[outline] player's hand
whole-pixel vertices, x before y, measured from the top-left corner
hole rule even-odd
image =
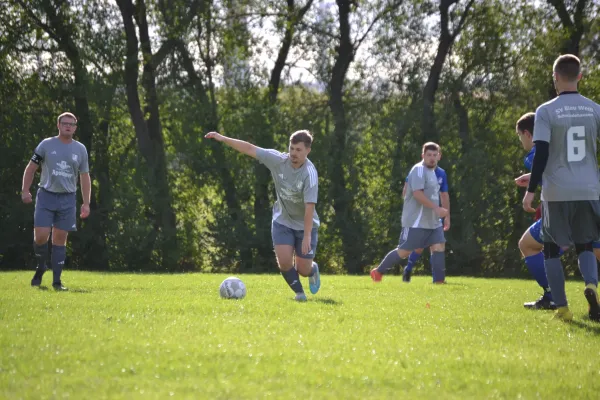
[[[21,196],[23,203],[28,204],[32,203],[32,196],[30,192],[28,191],[24,192],[22,192]]]
[[[302,254],[306,255],[307,254],[310,252],[311,248],[311,238],[310,234],[308,235],[304,235],[304,237],[302,243]]]
[[[222,135],[217,132],[210,132],[205,135],[205,138],[209,139],[213,139],[220,142],[224,140],[224,139],[223,135]]]
[[[448,210],[442,207],[438,207],[434,208],[434,210],[439,217],[442,218],[448,217],[447,216],[448,214]]]
[[[85,204],[82,204],[81,208],[80,217],[84,219],[88,217],[90,213],[90,206]]]
[[[520,187],[527,187],[529,183],[531,174],[530,173],[522,175],[515,179],[515,183]]]
[[[448,215],[444,220],[443,230],[446,231],[448,231],[450,228],[450,216]]]
[[[523,206],[523,208],[526,212],[535,213],[535,209],[533,207],[532,209],[532,204],[534,197],[534,193],[530,192],[526,192],[522,202]]]

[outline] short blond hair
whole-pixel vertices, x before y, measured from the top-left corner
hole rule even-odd
[[[69,112],[65,112],[61,114],[57,117],[57,124],[61,124],[60,123],[62,119],[62,118],[67,117],[73,118],[75,121],[76,123],[77,121],[77,119],[75,115]]]

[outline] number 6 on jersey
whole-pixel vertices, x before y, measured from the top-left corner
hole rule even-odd
[[[573,162],[582,161],[585,157],[586,153],[585,146],[585,126],[576,126],[570,128],[567,132],[567,158],[568,162]]]

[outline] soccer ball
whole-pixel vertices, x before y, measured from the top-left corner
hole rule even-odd
[[[235,277],[229,277],[222,282],[220,286],[219,292],[221,297],[227,299],[243,299],[246,295],[246,288],[243,282],[239,278]]]

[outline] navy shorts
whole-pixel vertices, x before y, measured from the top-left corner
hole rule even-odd
[[[76,231],[76,193],[58,193],[50,192],[40,187],[37,192],[34,215],[34,227],[54,227],[66,231]]]
[[[272,224],[272,239],[274,245],[288,245],[293,246],[297,257],[308,259],[312,259],[315,257],[318,240],[318,228],[314,227],[311,232],[311,249],[308,254],[302,254],[302,243],[304,236],[304,230],[298,230],[292,229],[286,226],[273,221]]]

